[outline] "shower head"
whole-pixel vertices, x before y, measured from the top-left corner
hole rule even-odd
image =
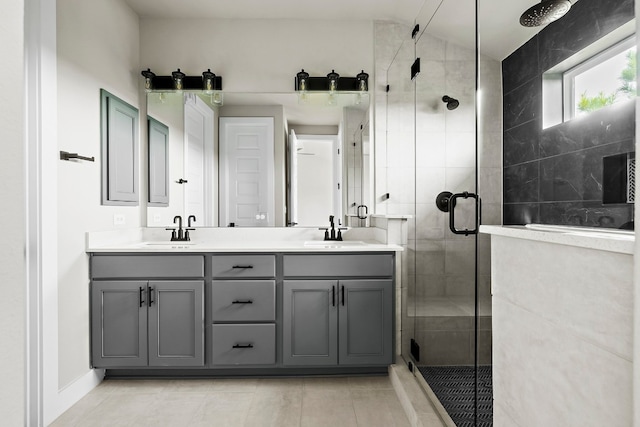
[[[459,105],[459,101],[446,95],[442,97],[442,101],[446,103],[447,104],[446,106],[448,110],[455,110]]]
[[[568,0],[542,0],[540,3],[533,6],[524,12],[521,16],[519,21],[522,26],[529,27],[534,27],[548,24],[564,16],[569,10],[571,6],[571,2]]]

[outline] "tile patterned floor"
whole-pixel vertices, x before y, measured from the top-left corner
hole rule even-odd
[[[404,427],[410,424],[397,397],[389,377],[379,377],[256,379],[113,380],[106,380],[57,419],[51,427],[137,426],[207,426],[252,427],[269,426],[340,427],[345,426],[382,427]]]

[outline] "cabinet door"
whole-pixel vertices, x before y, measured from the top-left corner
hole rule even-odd
[[[204,366],[204,300],[203,296],[204,286],[204,281],[149,281],[149,303],[148,307],[149,325],[149,366]]]
[[[146,281],[93,281],[91,291],[92,355],[93,366],[102,368],[115,367],[134,367],[147,365],[147,334]]]
[[[102,158],[102,205],[138,205],[138,110],[125,102],[104,90],[101,90],[101,102]]]
[[[339,365],[386,365],[392,363],[392,331],[393,325],[392,280],[346,280],[339,282],[340,297],[339,306]]]
[[[337,361],[337,305],[338,301],[337,288],[337,281],[326,280],[292,281],[284,280],[283,285],[283,365],[335,365]]]

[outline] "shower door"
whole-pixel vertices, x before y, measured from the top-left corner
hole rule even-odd
[[[456,40],[441,37],[438,28],[446,24],[439,21],[439,16],[446,8],[466,7],[475,8],[474,2],[463,5],[458,2],[446,0],[440,2],[427,2],[417,19],[419,26],[415,35],[415,68],[420,70],[413,83],[414,94],[415,156],[415,226],[410,237],[414,250],[413,333],[409,349],[411,360],[457,426],[489,426],[492,418],[491,369],[491,319],[488,265],[482,267],[478,261],[489,262],[488,255],[479,253],[488,251],[488,244],[477,232],[480,221],[483,172],[478,149],[482,132],[478,119],[477,89],[479,62],[475,45],[475,27],[459,30],[470,34],[459,34]]]

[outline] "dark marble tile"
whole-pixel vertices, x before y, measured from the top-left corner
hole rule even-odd
[[[555,202],[553,203],[544,203],[540,204],[540,222],[544,224],[581,226],[609,228],[620,228],[624,225],[628,224],[633,218],[633,209],[631,205],[605,206],[598,202]]]
[[[538,75],[523,85],[505,95],[503,101],[503,125],[505,131],[522,124],[541,117],[542,84],[541,75]]]
[[[542,135],[540,139],[540,157],[542,158],[576,151],[588,148],[629,139],[635,137],[635,100],[628,100],[591,113],[586,116],[574,119],[547,129],[542,130]],[[505,133],[505,164],[507,157],[507,133]]]
[[[503,221],[504,225],[521,225],[533,223],[540,223],[539,208],[540,204],[536,203],[530,203],[528,204],[505,204],[503,212]]]
[[[541,74],[538,61],[538,41],[537,36],[535,36],[527,42],[502,61],[503,93],[508,93],[540,74]]]
[[[540,161],[540,201],[581,201],[585,200],[596,201],[602,201],[602,157],[627,152],[635,150],[633,139],[625,141],[596,147],[545,159]]]
[[[504,132],[503,149],[504,166],[509,166],[538,159],[539,157],[539,142],[541,130],[541,125],[540,120],[533,120]]]
[[[504,168],[504,203],[538,202],[539,198],[539,162],[536,161],[508,167]]]
[[[575,2],[570,10],[565,16],[544,28],[538,35],[539,39],[539,58],[541,70],[544,71],[552,67],[634,18],[634,0],[580,0],[579,2]]]

